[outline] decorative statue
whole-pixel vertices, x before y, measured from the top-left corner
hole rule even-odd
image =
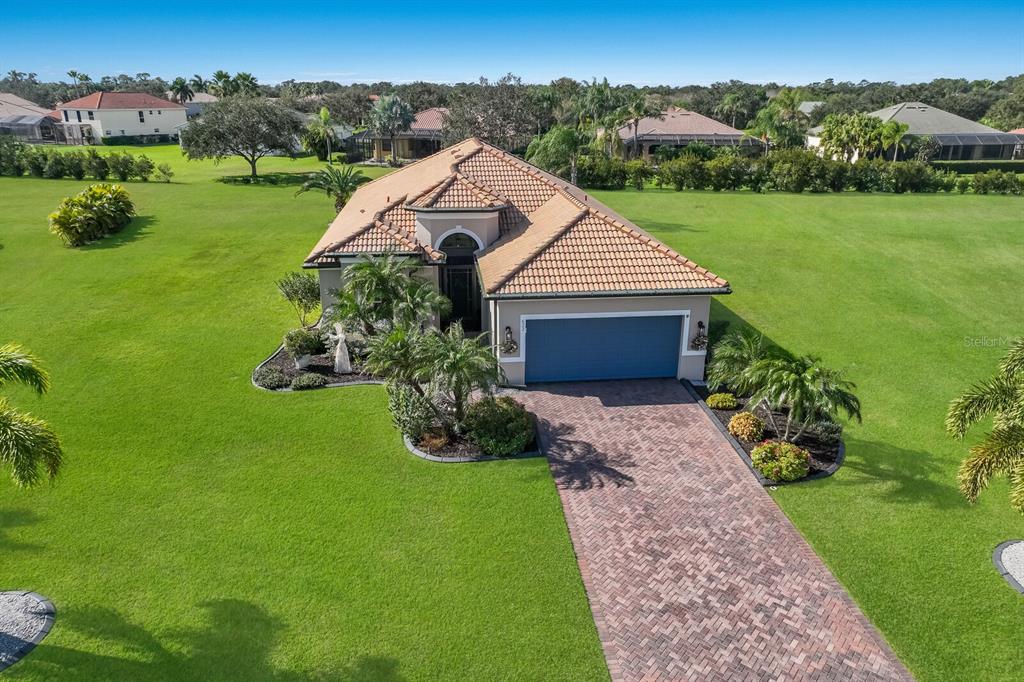
[[[334,360],[334,372],[338,374],[350,374],[353,372],[349,353],[346,342],[346,337],[341,324],[336,323],[334,326],[335,331],[332,335],[334,341],[336,342]]]

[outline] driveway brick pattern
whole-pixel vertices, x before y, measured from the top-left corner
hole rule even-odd
[[[555,477],[585,587],[613,680],[902,680],[911,678],[892,651],[681,385],[672,379],[540,385],[516,394],[538,417],[541,443]]]

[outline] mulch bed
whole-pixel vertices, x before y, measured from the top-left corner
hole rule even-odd
[[[819,473],[834,470],[840,455],[840,443],[825,443],[821,441],[813,434],[805,432],[795,444],[805,449],[810,453],[810,464],[809,477]],[[733,410],[721,410],[708,407],[722,425],[726,427],[732,416],[746,408],[746,400],[737,396],[738,407]],[[782,438],[773,429],[764,408],[758,406],[753,413],[764,421],[765,425],[764,440],[772,440]],[[749,443],[736,439],[748,456],[759,443]],[[705,386],[694,387],[704,401],[710,393]],[[783,414],[775,412],[775,418],[781,427],[785,419]]]
[[[302,373],[313,373],[323,375],[330,384],[340,384],[378,380],[375,376],[359,372],[357,366],[352,366],[356,371],[351,374],[338,374],[333,371],[334,363],[333,356],[319,355],[313,356],[309,365],[303,369],[297,369],[292,358],[282,347],[267,361],[266,366],[278,368],[290,381]]]

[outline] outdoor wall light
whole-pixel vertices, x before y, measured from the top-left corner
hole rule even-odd
[[[506,326],[504,329],[504,335],[501,347],[502,352],[509,354],[515,354],[518,350],[518,343],[513,339],[511,326]]]
[[[699,351],[707,349],[708,339],[706,332],[706,327],[704,321],[697,321],[697,333],[692,340],[690,346],[691,350]]]

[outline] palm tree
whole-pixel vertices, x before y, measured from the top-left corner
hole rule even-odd
[[[396,95],[387,95],[380,98],[371,110],[369,116],[370,128],[377,137],[387,137],[390,141],[393,160],[397,161],[398,157],[395,142],[397,135],[409,129],[416,116],[410,106]]]
[[[707,375],[707,384],[714,390],[726,387],[740,395],[749,395],[756,387],[751,385],[748,370],[757,362],[770,357],[778,357],[781,351],[770,347],[762,335],[751,330],[733,332],[727,335],[713,347]]]
[[[781,439],[796,442],[810,424],[835,421],[840,411],[851,417],[861,421],[860,401],[852,392],[857,387],[844,377],[843,373],[823,366],[819,358],[807,355],[795,358],[768,358],[757,361],[745,373],[750,386],[755,388],[749,404],[763,406],[776,433],[781,433],[773,414],[774,410],[786,409],[785,427]],[[794,424],[799,424],[798,430],[790,437]]]
[[[326,150],[326,159],[329,165],[333,165],[332,154],[332,145],[335,139],[335,133],[331,123],[330,113],[327,107],[321,107],[318,116],[309,123],[303,137],[303,144],[306,149],[317,154],[319,160],[325,160],[324,154]]]
[[[322,190],[330,197],[334,199],[336,211],[340,212],[360,185],[366,182],[370,179],[351,166],[335,167],[329,166],[310,176],[296,193],[296,196],[305,192],[313,190]]]
[[[419,265],[411,259],[398,256],[391,252],[375,257],[367,256],[345,269],[341,288],[337,292],[338,302],[329,315],[336,322],[352,321],[356,323],[367,337],[373,336],[383,327],[393,326],[396,304],[405,298],[405,291]]]
[[[893,146],[893,161],[897,160],[899,150],[904,146],[901,141],[909,129],[909,125],[895,120],[890,120],[882,125],[879,130],[879,140],[884,152],[889,146]]]
[[[5,398],[0,397],[0,463],[12,467],[12,476],[17,486],[28,487],[41,482],[43,470],[51,481],[58,473],[63,461],[63,452],[59,439],[44,421],[13,409]],[[38,359],[13,343],[0,347],[0,388],[8,383],[20,383],[33,389],[39,394],[45,393],[50,387],[49,375],[40,367]]]
[[[1001,362],[997,373],[986,381],[976,384],[951,403],[945,422],[946,430],[957,439],[963,439],[970,427],[991,416],[992,428],[982,441],[970,448],[968,457],[962,462],[958,475],[960,491],[973,503],[995,475],[1002,474],[1009,478],[1011,507],[1024,514],[1024,337],[1020,337],[1013,344]]]
[[[198,93],[201,92],[206,92],[209,86],[209,82],[201,74],[194,74],[189,83],[194,92]]]
[[[588,134],[577,128],[556,124],[545,134],[534,139],[527,148],[526,155],[527,160],[553,173],[560,174],[568,167],[570,177],[570,181],[573,185],[577,184],[577,175],[578,163],[591,139]]]
[[[194,92],[190,86],[189,82],[183,77],[176,77],[170,86],[170,90],[176,101],[180,104],[184,105],[186,101],[191,101],[194,97]]]
[[[417,326],[421,327],[428,324],[434,316],[442,317],[448,314],[451,308],[451,301],[430,282],[421,278],[411,277],[401,292],[401,296],[394,306],[393,314],[396,325]]]
[[[632,131],[632,155],[634,159],[639,156],[638,126],[640,121],[645,118],[653,118],[664,119],[664,114],[657,107],[653,106],[643,94],[637,94],[629,100],[622,109],[622,115]]]
[[[219,97],[226,97],[236,93],[237,87],[229,72],[222,70],[216,70],[212,76],[212,81],[208,89]]]
[[[732,92],[726,94],[723,98],[722,102],[714,109],[717,116],[730,119],[730,126],[735,128],[737,116],[745,111],[745,107],[742,96],[738,93]]]
[[[257,80],[251,73],[245,72],[238,72],[234,77],[233,81],[235,86],[235,93],[250,96],[254,96],[259,94],[259,88]]]
[[[491,348],[481,343],[479,338],[467,338],[461,324],[455,322],[444,333],[436,332],[425,335],[425,354],[427,361],[420,369],[420,378],[430,381],[450,413],[455,430],[459,430],[463,424],[470,399],[475,391],[489,393],[504,377]]]

